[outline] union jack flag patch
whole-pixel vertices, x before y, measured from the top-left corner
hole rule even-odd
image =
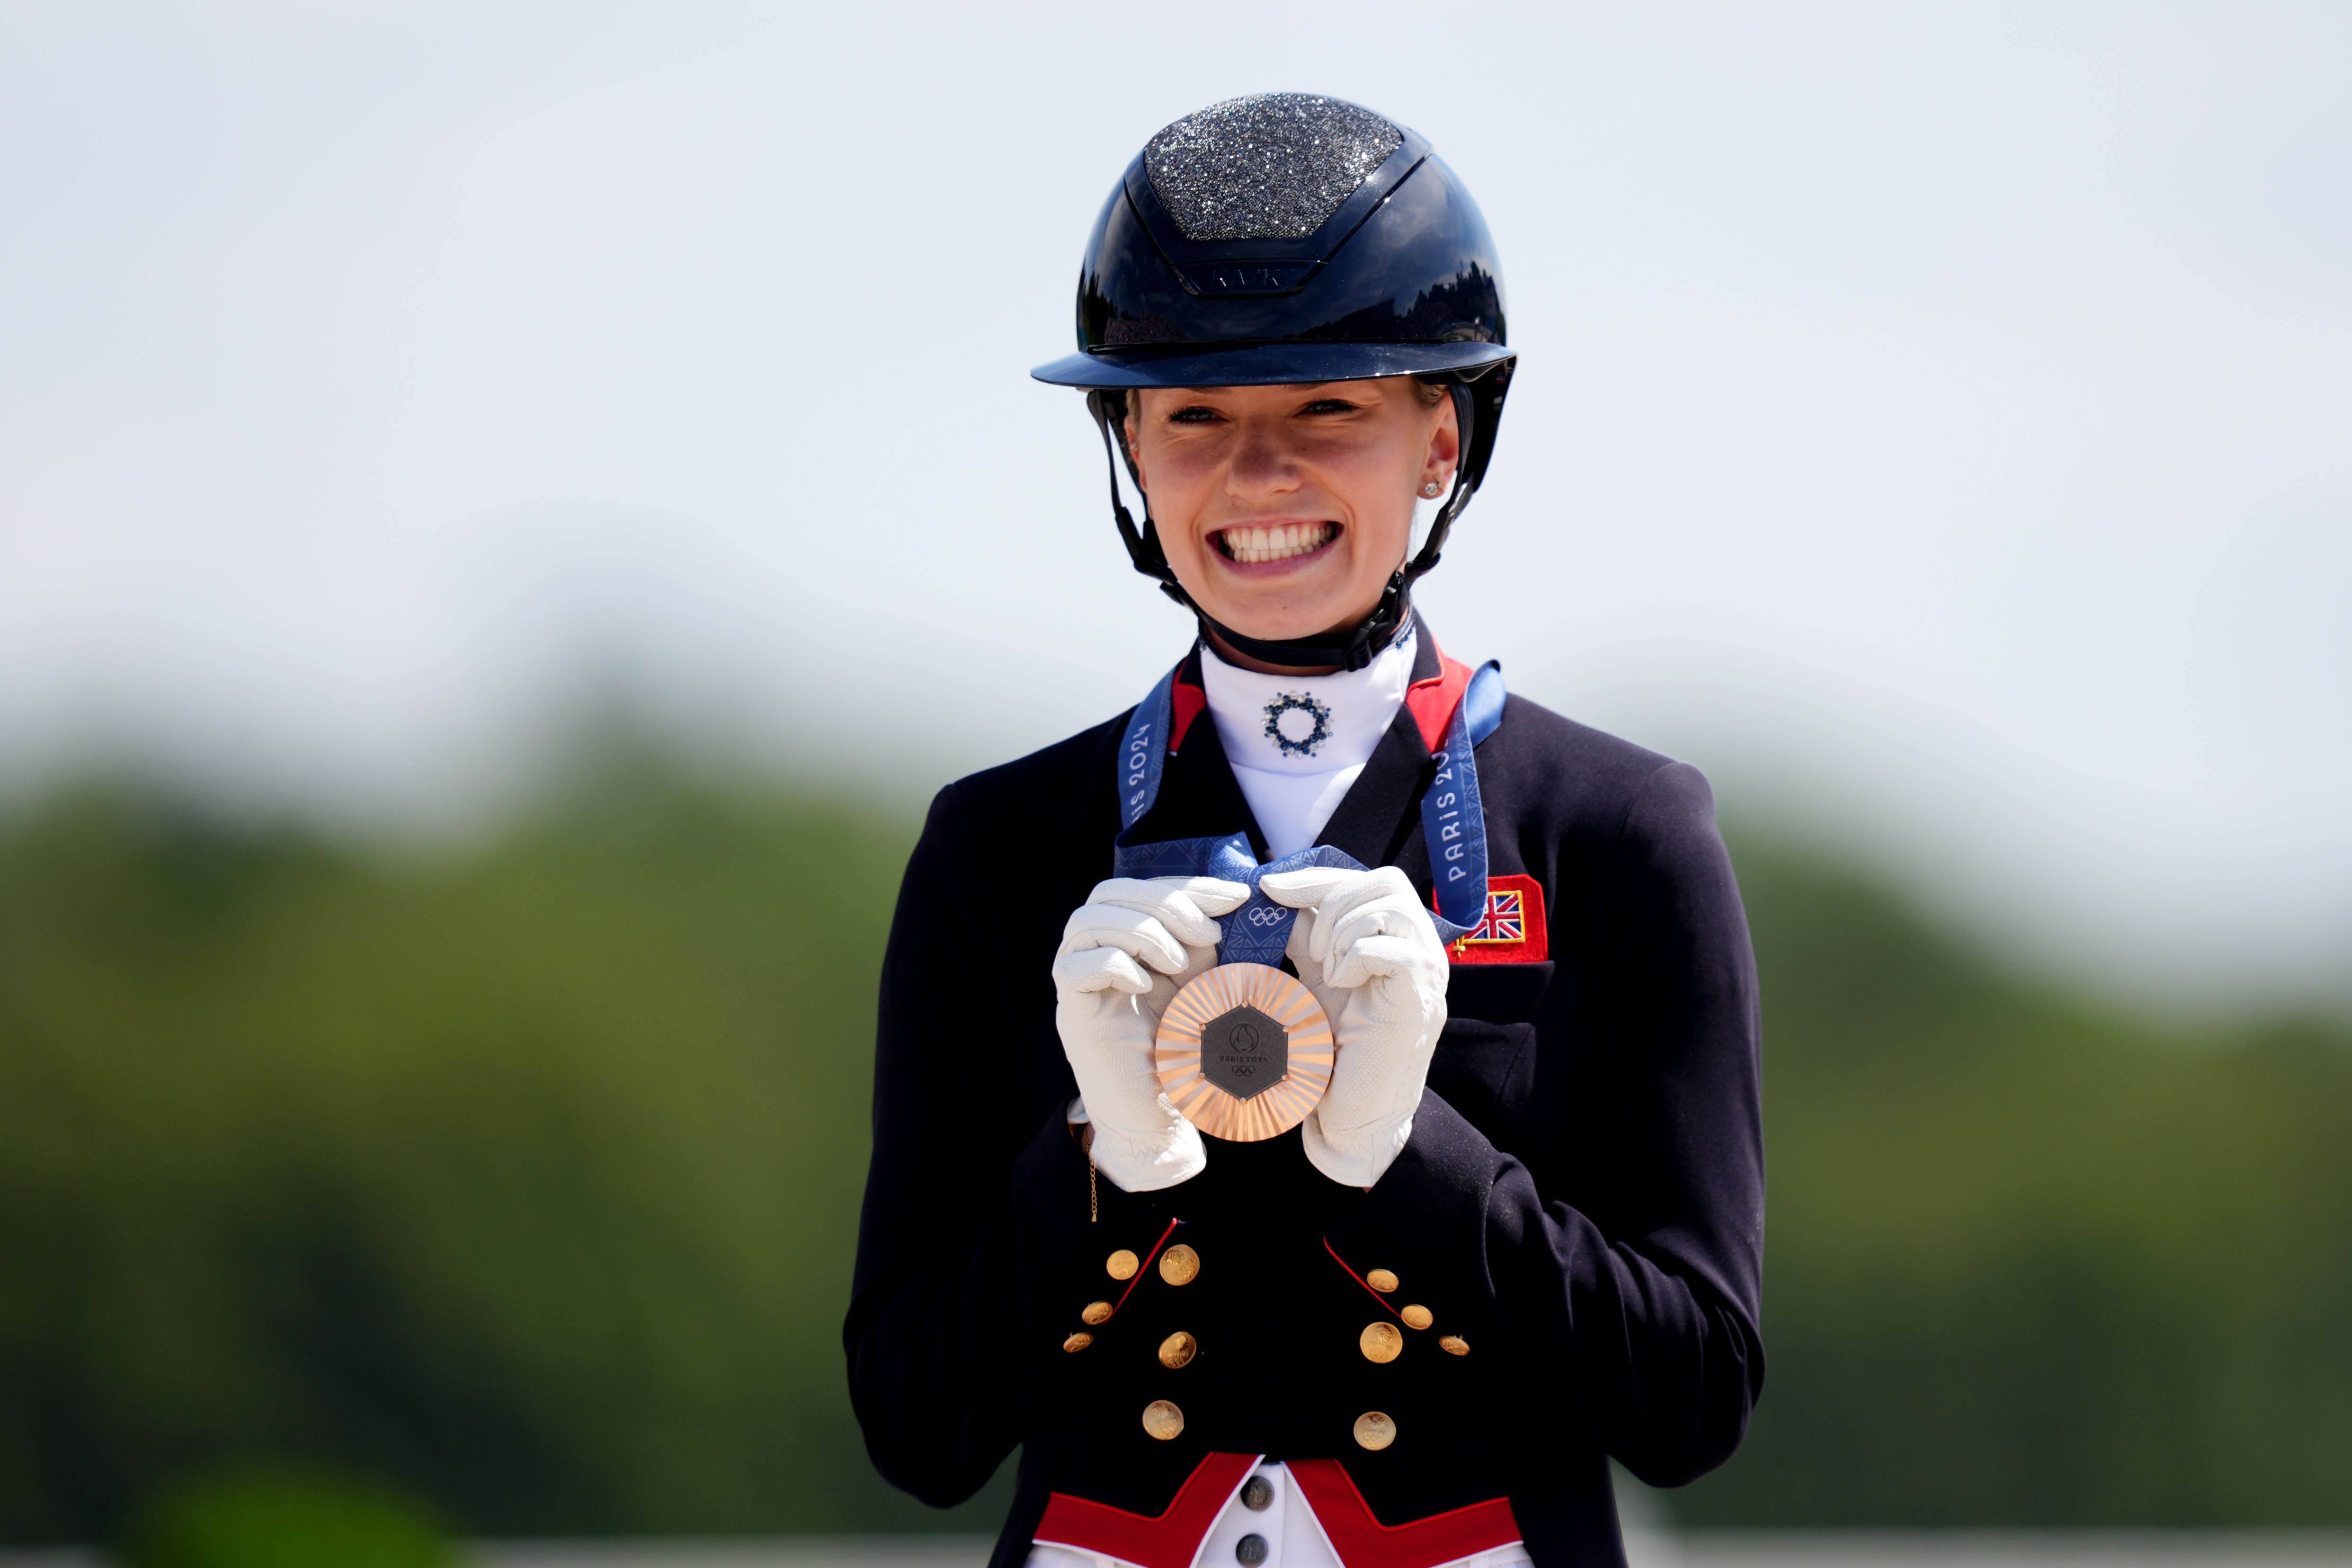
[[[1546,918],[1541,888],[1533,878],[1520,873],[1489,877],[1486,909],[1480,921],[1468,933],[1448,944],[1449,956],[1454,963],[1503,963],[1540,962],[1549,959]]]
[[[1490,889],[1486,914],[1477,926],[1462,940],[1469,942],[1523,942],[1525,938],[1524,893],[1519,889],[1494,890]]]

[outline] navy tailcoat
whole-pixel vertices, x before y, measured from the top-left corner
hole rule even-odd
[[[1743,909],[1701,773],[1514,697],[1476,752],[1495,881],[1528,889],[1542,936],[1452,967],[1445,1024],[1407,1147],[1370,1193],[1328,1183],[1305,1159],[1297,1132],[1256,1144],[1211,1141],[1203,1175],[1148,1195],[1097,1183],[1065,1120],[1076,1086],[1057,1037],[1050,964],[1067,917],[1111,871],[1122,717],[940,791],[908,867],[883,967],[870,1166],[845,1341],[853,1400],[873,1461],[890,1482],[937,1506],[968,1499],[1019,1446],[1017,1494],[992,1568],[1017,1568],[1053,1492],[1158,1516],[1212,1451],[1339,1461],[1384,1526],[1507,1496],[1538,1568],[1623,1562],[1606,1457],[1653,1485],[1677,1486],[1722,1464],[1739,1444],[1764,1378],[1759,1312],[1764,1204],[1757,985]],[[1319,840],[1431,888],[1417,804],[1434,770],[1421,728],[1402,710]],[[1210,721],[1187,729],[1138,841],[1246,832],[1266,851]],[[1126,1282],[1107,1275],[1106,1258],[1180,1242],[1200,1258],[1199,1277],[1178,1289],[1149,1267]],[[1386,1363],[1359,1349],[1367,1322],[1418,1305],[1431,1322]],[[1395,1441],[1377,1453],[1358,1446],[1353,1424],[1374,1409],[1392,1418]],[[1185,1413],[1179,1437],[1155,1441],[1139,1413],[1164,1398]],[[1081,1352],[1063,1349],[1096,1300],[1118,1307]],[[1180,1370],[1161,1365],[1156,1347],[1181,1329],[1201,1348]],[[1434,642],[1423,636],[1417,680],[1437,673]],[[1384,1299],[1363,1282],[1377,1268],[1398,1279]]]

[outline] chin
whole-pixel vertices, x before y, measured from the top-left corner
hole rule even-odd
[[[1296,585],[1267,584],[1262,593],[1236,595],[1229,593],[1196,598],[1217,623],[1243,635],[1269,642],[1318,636],[1353,626],[1378,604],[1383,582],[1363,592],[1328,592],[1298,593]],[[1360,599],[1366,604],[1360,611],[1349,607]]]
[[[1212,609],[1209,615],[1222,626],[1248,637],[1270,642],[1322,635],[1352,626],[1361,616],[1337,611],[1284,609],[1278,612],[1252,614],[1246,609],[1235,608],[1229,614]]]

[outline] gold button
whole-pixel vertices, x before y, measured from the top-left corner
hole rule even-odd
[[[1360,1349],[1367,1359],[1377,1363],[1385,1363],[1395,1360],[1401,1353],[1404,1337],[1394,1325],[1385,1321],[1374,1321],[1364,1328],[1360,1336]]]
[[[1180,1287],[1189,1284],[1198,1276],[1201,1267],[1199,1255],[1187,1245],[1179,1244],[1166,1249],[1160,1256],[1158,1266],[1160,1276],[1169,1285]]]
[[[1366,1276],[1366,1281],[1375,1290],[1383,1293],[1392,1293],[1399,1289],[1399,1279],[1393,1272],[1385,1268],[1372,1268]]]
[[[1467,1356],[1470,1348],[1465,1339],[1457,1335],[1449,1335],[1441,1338],[1439,1342],[1442,1350],[1450,1354],[1456,1356]]]
[[[1158,1348],[1158,1358],[1161,1364],[1171,1369],[1181,1369],[1189,1363],[1198,1352],[1198,1342],[1192,1334],[1180,1330],[1167,1337]]]
[[[1076,1331],[1068,1336],[1065,1341],[1062,1347],[1066,1352],[1076,1353],[1090,1346],[1094,1341],[1094,1336],[1090,1333],[1083,1331]]]
[[[1107,1272],[1113,1279],[1124,1281],[1132,1278],[1139,1269],[1139,1260],[1133,1251],[1122,1248],[1110,1254],[1106,1264]]]
[[[1148,1435],[1158,1440],[1171,1440],[1180,1435],[1184,1426],[1184,1417],[1180,1408],[1171,1401],[1158,1400],[1147,1405],[1142,1414],[1142,1424]]]
[[[1428,1308],[1419,1305],[1407,1305],[1401,1309],[1399,1315],[1406,1326],[1416,1331],[1425,1330],[1433,1324],[1433,1316]]]
[[[1353,1436],[1359,1446],[1368,1450],[1379,1451],[1389,1447],[1396,1440],[1397,1429],[1395,1422],[1384,1413],[1374,1411],[1360,1415],[1353,1424]]]
[[[1113,1314],[1114,1308],[1106,1300],[1097,1300],[1087,1305],[1081,1314],[1082,1321],[1090,1326],[1097,1326],[1108,1321]]]

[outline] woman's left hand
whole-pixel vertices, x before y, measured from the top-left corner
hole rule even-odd
[[[1408,1141],[1436,1040],[1446,1019],[1447,956],[1430,915],[1402,870],[1391,867],[1370,870],[1315,868],[1268,875],[1259,884],[1270,899],[1300,910],[1286,952],[1332,1022],[1339,1047],[1329,1089],[1303,1130],[1307,1155],[1321,1173],[1335,1182],[1369,1188],[1378,1181]]]

